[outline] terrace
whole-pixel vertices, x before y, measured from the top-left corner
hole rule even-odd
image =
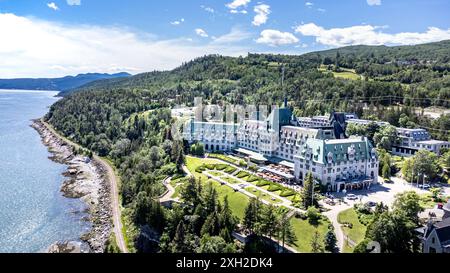
[[[270,164],[270,165],[263,167],[261,167],[258,173],[259,176],[263,177],[263,178],[274,182],[283,183],[290,183],[294,181],[295,177],[292,170],[284,166],[280,165]]]

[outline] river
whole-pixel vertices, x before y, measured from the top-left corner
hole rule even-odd
[[[57,241],[78,240],[81,235],[89,230],[90,224],[84,220],[86,206],[80,199],[69,199],[62,196],[60,188],[64,178],[62,174],[68,167],[48,160],[49,153],[42,143],[39,135],[30,125],[32,119],[41,117],[48,111],[48,107],[58,100],[54,97],[58,92],[0,90],[0,253],[30,253],[43,251],[53,243]]]

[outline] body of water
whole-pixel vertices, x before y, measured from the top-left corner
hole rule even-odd
[[[58,100],[54,97],[57,92],[0,90],[0,252],[40,252],[56,241],[77,240],[81,235],[89,230],[89,223],[83,221],[85,206],[81,200],[75,199],[69,199],[62,196],[60,188],[64,178],[62,174],[68,167],[48,160],[49,153],[42,143],[39,135],[30,125],[32,119],[41,117],[47,112],[50,105]]]

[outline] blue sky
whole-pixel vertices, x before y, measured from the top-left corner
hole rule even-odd
[[[127,1],[111,0],[0,0],[0,36],[4,42],[0,43],[0,78],[57,76],[89,72],[114,72],[125,70],[132,73],[173,68],[185,61],[201,55],[215,53],[234,56],[244,55],[248,52],[265,52],[297,54],[318,50],[355,44],[386,45],[408,45],[450,39],[450,20],[448,15],[450,1],[442,0],[417,1],[413,0],[351,0],[335,1],[313,0],[268,0],[264,1],[244,0],[167,0],[163,1],[131,0]]]

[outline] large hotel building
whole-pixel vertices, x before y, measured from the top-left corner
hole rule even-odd
[[[229,123],[218,121],[206,122],[199,116],[188,121],[183,132],[183,137],[190,143],[198,142],[202,143],[207,151],[231,152],[243,155],[256,163],[275,162],[283,161],[294,169],[295,182],[301,184],[308,173],[312,173],[315,179],[331,191],[339,191],[355,187],[370,187],[371,184],[378,183],[378,157],[376,151],[366,137],[354,137],[346,138],[345,133],[345,126],[346,118],[353,118],[344,113],[333,113],[327,123],[321,120],[319,124],[304,124],[295,117],[285,102],[284,107],[273,109],[267,118],[259,118],[258,114],[249,114],[255,118],[247,118],[239,122]]]

